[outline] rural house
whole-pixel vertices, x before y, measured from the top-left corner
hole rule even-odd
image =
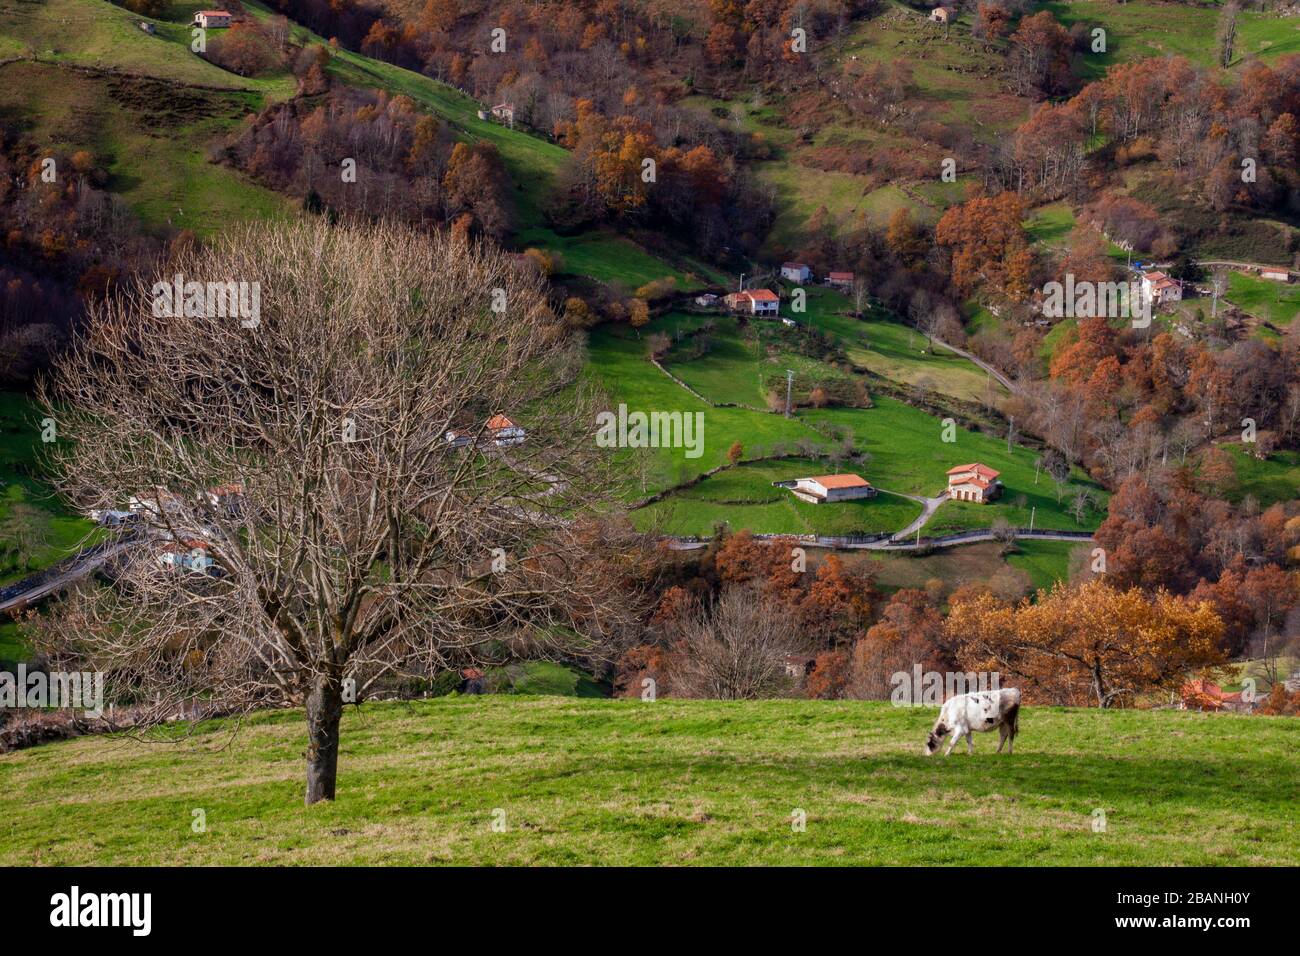
[[[945,7],[941,6],[935,8],[930,15],[930,21],[947,24],[951,21],[952,11]]]
[[[779,297],[770,290],[766,289],[753,290],[728,294],[725,300],[728,308],[732,311],[741,311],[748,312],[754,315],[777,316],[779,312]]]
[[[499,447],[522,444],[527,436],[525,430],[503,414],[496,414],[487,420],[486,427],[489,439]]]
[[[1141,286],[1142,292],[1153,304],[1159,305],[1182,300],[1182,286],[1180,282],[1159,271],[1154,271],[1143,274]]]
[[[194,13],[193,23],[205,29],[216,28],[228,28],[232,21],[232,13],[222,10],[205,10]]]
[[[1277,269],[1266,269],[1259,272],[1262,279],[1287,283],[1290,281],[1290,275],[1288,271]]]
[[[827,284],[833,287],[846,290],[852,287],[855,279],[854,272],[836,271],[831,271],[827,278]]]
[[[526,438],[526,430],[502,414],[495,414],[484,424],[485,442],[501,447],[522,444]],[[445,439],[454,449],[473,445],[475,434],[470,428],[447,430]]]
[[[788,488],[798,499],[815,504],[835,502],[874,497],[878,492],[866,480],[855,474],[847,473],[795,479],[793,482],[777,482],[778,486]]]
[[[806,264],[791,262],[784,262],[781,268],[781,274],[782,278],[799,284],[809,281],[812,277],[812,271]]]
[[[948,492],[950,499],[986,503],[996,497],[1002,491],[1002,483],[997,480],[1001,473],[978,462],[956,466],[948,471]]]
[[[785,655],[782,660],[785,675],[795,680],[801,682],[811,673],[815,666],[816,662],[815,658],[805,655]]]
[[[237,516],[240,512],[243,499],[244,489],[242,483],[234,482],[213,487],[206,489],[206,497],[209,505],[213,508],[225,511],[228,515]]]
[[[491,115],[505,123],[513,129],[515,118],[515,109],[513,104],[504,102],[491,107]]]
[[[168,541],[159,545],[157,559],[158,564],[166,568],[187,570],[205,573],[214,563],[207,553],[208,546],[207,541],[187,539],[182,541]]]

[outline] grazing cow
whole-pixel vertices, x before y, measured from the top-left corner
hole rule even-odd
[[[987,732],[997,727],[1000,732],[999,754],[1006,743],[1008,755],[1012,752],[1015,737],[1018,731],[1018,716],[1021,699],[1020,690],[1013,688],[954,696],[943,704],[938,719],[928,737],[924,753],[928,756],[938,751],[945,734],[952,732],[944,756],[949,755],[959,738],[965,735],[969,754],[973,754],[972,731]]]

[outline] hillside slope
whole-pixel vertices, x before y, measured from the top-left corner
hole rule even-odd
[[[1300,857],[1300,835],[1293,804],[1300,765],[1289,720],[1190,713],[1027,708],[1014,756],[995,756],[992,735],[981,735],[974,757],[923,758],[920,748],[936,711],[853,701],[704,702],[454,697],[350,709],[344,719],[338,803],[302,807],[303,716],[297,711],[257,715],[241,726],[211,724],[174,747],[90,737],[0,757],[0,863],[13,864],[869,864],[1294,864]],[[796,810],[806,811],[806,832],[791,828]],[[505,832],[493,832],[493,811],[504,811]],[[207,832],[191,829],[202,809]]]

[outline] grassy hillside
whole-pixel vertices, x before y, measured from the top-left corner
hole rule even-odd
[[[23,396],[0,392],[0,586],[20,579],[57,561],[92,539],[96,530],[92,523],[67,509],[54,496],[51,488],[38,478],[37,457],[40,444],[40,432],[33,405]],[[38,529],[40,539],[29,570],[16,557],[6,553],[10,544],[4,526],[16,506],[26,506],[37,510],[42,516]],[[10,659],[6,654],[17,646],[16,632],[0,630],[0,660]]]
[[[1105,513],[1106,493],[1079,473],[1074,478],[1075,487],[1088,487],[1096,502],[1081,522],[1070,515],[1068,493],[1059,501],[1050,477],[1034,474],[1035,452],[986,433],[955,427],[952,442],[945,442],[941,418],[886,395],[872,395],[873,407],[800,408],[791,419],[759,410],[775,376],[782,390],[786,368],[796,370],[795,394],[806,394],[811,381],[855,378],[838,368],[782,349],[779,342],[795,333],[771,321],[758,320],[742,331],[731,317],[715,316],[709,351],[694,358],[678,343],[665,360],[669,370],[710,402],[744,404],[752,408],[711,406],[675,383],[647,360],[647,336],[660,331],[675,339],[706,321],[698,316],[673,313],[654,320],[639,336],[625,327],[600,327],[590,337],[591,368],[616,404],[624,401],[630,410],[703,412],[703,454],[688,459],[683,449],[653,449],[648,455],[643,493],[663,490],[723,463],[731,444],[739,440],[749,457],[776,444],[808,441],[825,448],[838,436],[852,435],[854,446],[871,457],[865,466],[847,466],[884,491],[907,495],[934,495],[945,486],[947,470],[957,464],[979,460],[1002,472],[1005,496],[992,506],[946,502],[925,529],[934,534],[985,527],[1002,517],[1015,526],[1029,526],[1032,511],[1036,528],[1070,530],[1095,528]],[[886,494],[873,500],[828,506],[804,505],[770,483],[828,470],[828,466],[795,459],[727,470],[636,514],[641,525],[679,534],[707,534],[718,522],[759,532],[845,534],[900,530],[919,514],[918,504]],[[924,339],[882,316],[862,321],[840,314],[848,304],[841,295],[812,288],[800,321],[815,325],[844,347],[848,359],[897,381],[952,397],[972,399],[990,388],[985,374],[960,357],[925,349]]]
[[[495,697],[451,698],[349,709],[344,718],[338,803],[302,806],[304,727],[300,711],[261,714],[240,725],[212,724],[174,747],[91,737],[0,756],[0,864],[667,864],[1257,865],[1294,863],[1300,853],[1300,827],[1294,813],[1294,784],[1300,765],[1289,719],[1186,713],[1025,708],[1015,755],[994,756],[995,735],[978,735],[975,757],[924,758],[919,751],[936,711],[854,701],[658,702]],[[195,810],[205,813],[206,833],[192,831]],[[494,810],[504,811],[505,833],[492,830]],[[806,831],[791,828],[798,810],[806,813]],[[1105,832],[1093,832],[1096,810],[1105,813]]]
[[[1194,6],[1134,0],[1121,5],[1096,0],[1042,3],[1067,29],[1080,22],[1088,27],[1101,26],[1107,31],[1105,54],[1087,54],[1083,59],[1086,80],[1098,78],[1109,65],[1154,56],[1183,56],[1195,65],[1213,66],[1216,54],[1215,31],[1220,12],[1217,5]],[[1290,53],[1300,52],[1300,20],[1244,10],[1239,16],[1233,67],[1238,66],[1249,57],[1270,61]]]

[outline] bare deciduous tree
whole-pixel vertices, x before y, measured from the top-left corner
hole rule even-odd
[[[78,655],[119,678],[138,696],[209,694],[230,706],[305,705],[308,729],[306,802],[334,798],[342,706],[391,673],[431,674],[440,668],[601,639],[619,626],[616,570],[598,565],[613,539],[577,520],[611,496],[607,454],[594,443],[595,399],[579,381],[580,351],[546,305],[541,279],[499,251],[395,227],[331,226],[314,222],[255,227],[226,234],[208,249],[181,251],[162,281],[247,282],[261,289],[258,320],[211,313],[210,302],[183,316],[158,315],[155,286],[143,281],[92,312],[86,332],[58,366],[42,397],[62,439],[51,457],[63,494],[82,508],[121,507],[134,497],[147,525],[115,585],[83,598],[61,627],[58,614],[42,631],[54,654]],[[500,414],[526,428],[526,436],[500,431]],[[187,552],[168,567],[159,559]]]
[[[771,697],[790,687],[792,682],[785,672],[784,656],[809,648],[810,643],[800,631],[797,617],[789,608],[755,588],[733,586],[725,590],[712,606],[702,614],[686,616],[679,620],[674,629],[680,652],[673,670],[673,691],[685,697],[732,700]]]

